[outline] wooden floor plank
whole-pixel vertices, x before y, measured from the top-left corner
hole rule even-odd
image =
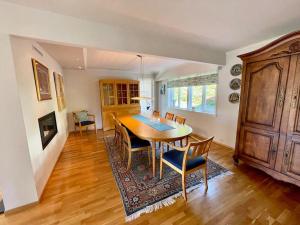
[[[276,225],[300,225],[300,188],[293,185],[277,181],[260,171],[241,163],[238,167],[234,166],[232,160],[232,150],[213,143],[209,158],[232,171],[232,175],[216,178],[209,182],[209,189],[205,195],[203,186],[188,195],[187,205],[182,198],[177,199],[176,203],[152,213],[144,215],[128,224],[144,225],[149,224],[172,224],[177,225],[185,224],[189,225],[198,224],[212,225],[221,224],[239,225],[243,224]],[[103,135],[111,135],[111,131],[104,133],[99,131],[97,136],[91,132],[81,137],[76,134],[70,134],[67,142],[44,191],[40,203],[18,212],[0,216],[0,225],[53,225],[62,224],[66,225],[115,224],[125,224],[125,215],[120,195],[111,170],[105,148]]]

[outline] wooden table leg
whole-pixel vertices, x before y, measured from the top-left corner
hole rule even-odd
[[[152,143],[152,168],[153,172],[152,170],[153,174],[153,177],[155,177],[155,172],[156,168],[155,164],[156,166],[156,143],[154,140]]]

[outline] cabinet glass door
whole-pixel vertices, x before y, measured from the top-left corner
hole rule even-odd
[[[115,103],[114,86],[114,84],[112,83],[104,83],[102,84],[103,90],[103,102],[104,106],[108,106],[116,104]]]
[[[118,83],[116,84],[117,94],[117,104],[119,105],[128,104],[128,96],[127,92],[128,92],[127,88],[127,84],[125,83]]]
[[[138,104],[139,102],[138,100],[134,100],[130,98],[137,97],[139,96],[139,84],[137,83],[131,83],[133,84],[129,84],[130,101],[130,104]]]

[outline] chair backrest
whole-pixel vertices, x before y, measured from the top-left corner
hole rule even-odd
[[[113,123],[115,127],[116,130],[117,128],[117,123],[119,123],[118,118],[117,120],[116,114],[117,113],[113,112],[109,114],[112,116]]]
[[[212,137],[205,140],[196,140],[198,141],[188,143],[188,144],[186,147],[186,149],[184,159],[191,159],[196,157],[203,156],[207,159],[208,153],[210,149],[210,147],[214,137]]]
[[[156,117],[160,117],[160,112],[155,110],[153,112],[153,116]]]
[[[165,119],[172,120],[173,120],[174,116],[174,114],[169,112],[166,112],[165,117]]]
[[[111,115],[113,119],[117,117],[117,113],[115,112],[111,112],[110,115]]]
[[[118,122],[117,125],[117,129],[119,129],[121,133],[122,137],[123,140],[128,147],[128,149],[131,149],[131,142],[130,137],[128,133],[127,129]]]
[[[77,115],[77,113],[82,112],[87,112],[88,114],[88,111],[86,110],[78,110],[80,111],[76,111],[72,112],[74,123],[78,123],[79,121]]]
[[[185,124],[186,118],[176,115],[175,118],[175,122],[179,123],[180,124]]]

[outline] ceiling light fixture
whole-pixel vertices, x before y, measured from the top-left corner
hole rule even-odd
[[[138,101],[145,100],[150,100],[153,98],[145,96],[144,93],[145,92],[144,89],[144,82],[143,84],[144,78],[144,69],[143,56],[139,54],[137,55],[136,55],[140,60],[140,74],[139,73],[136,79],[141,81],[140,90],[141,90],[140,92],[140,96],[136,97],[133,97],[130,99],[135,100],[140,100]],[[139,74],[141,77],[140,78],[142,79],[139,79]]]

